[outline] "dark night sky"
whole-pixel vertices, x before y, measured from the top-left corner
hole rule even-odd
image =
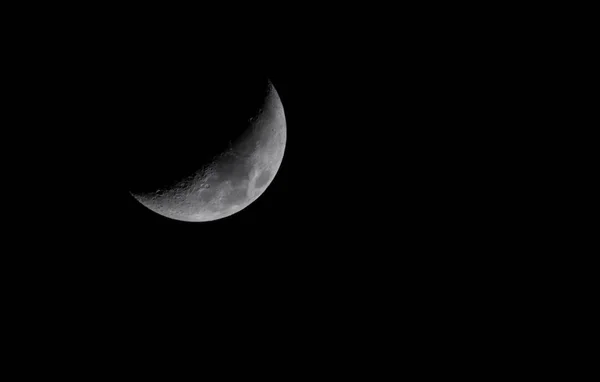
[[[449,222],[455,224],[439,206],[450,199],[448,191],[454,180],[439,176],[444,165],[437,150],[447,142],[448,130],[438,122],[449,110],[432,106],[448,93],[447,86],[440,86],[440,57],[429,57],[412,33],[397,41],[384,31],[365,34],[361,28],[327,28],[321,33],[288,25],[284,21],[268,26],[260,37],[246,35],[243,29],[225,37],[204,29],[186,33],[156,25],[145,29],[134,23],[126,27],[97,28],[86,34],[67,31],[58,38],[40,36],[33,60],[27,61],[28,81],[40,91],[34,96],[51,101],[34,117],[46,121],[36,134],[38,144],[48,153],[42,177],[52,187],[43,194],[52,202],[40,212],[52,219],[26,223],[33,230],[40,231],[40,244],[61,249],[60,258],[42,260],[47,265],[83,269],[82,275],[112,275],[121,281],[143,278],[193,282],[200,273],[207,279],[240,280],[273,278],[270,285],[288,282],[307,288],[306,276],[318,284],[336,275],[342,278],[372,279],[371,270],[384,270],[396,251],[414,253],[450,240],[449,235],[429,237]],[[288,138],[282,165],[272,184],[256,202],[231,217],[209,223],[186,223],[167,219],[144,208],[127,193],[129,163],[150,152],[144,142],[165,146],[169,155],[194,146],[194,140],[217,128],[217,116],[208,114],[209,125],[197,120],[198,128],[194,133],[159,128],[169,122],[157,103],[144,103],[151,84],[168,89],[161,67],[173,69],[179,79],[217,84],[220,77],[234,83],[241,72],[268,75],[280,95],[286,114]],[[212,107],[227,111],[227,104],[211,103],[211,96],[191,86],[177,95],[187,111],[195,105],[187,94],[203,99]],[[411,255],[398,259],[409,264],[419,258]],[[180,70],[174,59],[186,62]],[[196,116],[183,113],[190,122]],[[219,96],[227,96],[224,87]]]
[[[6,163],[19,177],[8,176],[18,193],[4,202],[17,209],[20,219],[6,222],[19,233],[6,235],[18,245],[6,245],[3,268],[10,276],[8,294],[21,305],[34,310],[32,328],[40,327],[38,319],[80,325],[119,346],[126,337],[143,344],[154,340],[155,328],[174,330],[174,336],[187,339],[190,333],[213,333],[262,344],[264,332],[278,340],[271,348],[278,352],[282,344],[304,343],[309,355],[326,341],[343,345],[361,341],[358,332],[387,341],[392,331],[414,332],[421,342],[422,333],[438,330],[459,334],[451,320],[480,321],[482,301],[493,301],[484,286],[503,265],[521,270],[520,263],[505,260],[512,249],[497,257],[514,227],[495,217],[507,199],[488,197],[501,183],[484,159],[495,138],[487,132],[498,114],[484,112],[488,101],[478,90],[489,85],[476,78],[479,87],[465,85],[465,76],[486,59],[464,60],[451,36],[407,13],[389,12],[389,21],[357,12],[357,17],[344,17],[336,8],[335,15],[323,15],[321,23],[310,18],[295,18],[293,9],[275,18],[232,30],[224,25],[137,16],[92,19],[81,16],[76,25],[61,22],[43,30],[28,29],[28,44],[15,44],[19,54],[10,55],[16,69],[7,72],[17,83],[14,100],[18,116],[14,130],[26,144],[21,148],[11,136],[2,141],[5,148],[18,148]],[[186,223],[165,218],[143,207],[127,192],[132,171],[149,155],[189,159],[198,141],[215,135],[224,114],[245,104],[226,100],[230,90],[255,74],[269,77],[280,95],[287,121],[287,141],[283,162],[273,182],[253,204],[226,219],[203,223]],[[198,127],[192,130],[169,126],[170,122]],[[162,92],[176,92],[174,98],[160,98]],[[207,110],[203,116],[193,110],[198,106]],[[220,347],[235,343],[219,339]],[[63,334],[48,323],[48,331]],[[178,86],[168,82],[172,72]],[[381,324],[389,319],[391,330]],[[431,20],[429,9],[422,19]],[[494,180],[486,184],[483,174]],[[178,120],[169,120],[173,110]]]
[[[71,245],[90,241],[119,258],[123,263],[136,264],[140,258],[147,258],[199,263],[234,259],[244,262],[291,259],[297,256],[315,256],[327,247],[334,251],[340,250],[334,236],[344,235],[345,225],[365,211],[357,212],[353,207],[362,200],[368,202],[369,196],[360,194],[362,178],[369,175],[359,169],[370,166],[355,156],[347,157],[355,148],[356,134],[343,113],[353,113],[346,97],[337,99],[348,89],[346,74],[337,73],[341,68],[320,61],[318,56],[292,44],[277,44],[263,51],[243,47],[224,52],[220,47],[198,49],[179,53],[198,41],[189,38],[173,43],[168,39],[160,43],[149,36],[142,36],[132,45],[120,38],[120,44],[107,46],[104,52],[86,60],[79,83],[74,88],[80,93],[71,95],[80,106],[75,119],[85,122],[78,134],[88,145],[73,148],[85,160],[66,159],[69,170],[92,189],[93,198],[75,194],[70,202],[77,207],[64,220],[77,237]],[[138,163],[146,156],[179,157],[184,152],[190,153],[208,136],[212,137],[226,118],[219,115],[236,112],[229,108],[227,99],[235,97],[227,89],[254,75],[269,76],[281,97],[286,114],[288,137],[283,163],[272,184],[259,199],[242,211],[228,218],[208,223],[186,223],[167,219],[146,209],[127,193],[132,161]],[[84,205],[93,204],[94,217],[86,220]],[[161,91],[177,93],[175,100],[159,98]],[[177,121],[170,121],[169,116],[174,107],[181,115]],[[180,123],[198,127],[182,129],[168,123]],[[173,72],[176,83],[191,83],[185,86],[167,83]],[[350,173],[351,177],[342,184],[338,180]],[[194,108],[207,111],[203,117]],[[89,173],[90,166],[98,171]]]
[[[533,166],[517,178],[505,162],[522,163],[511,148],[532,122],[507,113],[516,102],[517,84],[503,94],[501,83],[512,75],[494,65],[502,54],[484,37],[471,43],[469,39],[483,34],[434,4],[422,4],[423,11],[374,9],[370,15],[363,3],[352,13],[348,4],[330,11],[301,4],[278,4],[273,15],[250,17],[228,2],[223,23],[211,11],[190,12],[188,22],[177,9],[174,18],[163,16],[166,5],[154,9],[160,15],[148,18],[147,9],[90,11],[65,9],[63,20],[30,3],[15,27],[7,27],[6,46],[4,80],[14,83],[2,111],[16,116],[3,124],[3,190],[14,193],[3,199],[3,311],[19,325],[4,325],[26,352],[11,348],[11,354],[59,355],[56,366],[81,364],[58,349],[63,346],[101,364],[86,371],[106,370],[108,364],[132,364],[139,346],[161,355],[183,352],[196,363],[201,349],[228,363],[220,372],[232,369],[231,352],[263,358],[257,365],[268,371],[281,364],[294,374],[313,363],[329,363],[337,356],[345,362],[334,373],[362,364],[365,352],[378,360],[368,371],[369,380],[387,359],[397,369],[398,347],[445,372],[427,354],[460,354],[455,348],[481,349],[481,343],[500,343],[487,334],[514,335],[510,323],[529,330],[520,320],[550,284],[537,282],[536,275],[547,274],[562,282],[560,272],[544,272],[547,255],[540,245],[554,241],[533,236],[536,195],[522,196]],[[195,143],[215,134],[221,114],[245,105],[223,102],[231,89],[256,73],[270,78],[282,99],[287,123],[287,141],[283,162],[273,182],[254,203],[229,218],[207,223],[188,223],[167,219],[143,207],[127,192],[132,170],[156,150],[167,159],[194,153]],[[531,280],[532,291],[524,294],[518,279]],[[193,130],[168,127],[170,122],[198,126]],[[176,90],[176,97],[164,99],[152,94]],[[231,19],[230,13],[241,14],[248,26]],[[173,73],[179,86],[168,83],[165,73]],[[470,331],[477,340],[473,346],[464,339]],[[197,105],[209,110],[203,116],[193,111]],[[16,218],[4,216],[5,209],[16,210]],[[85,347],[97,348],[101,356],[90,354]],[[187,344],[161,345],[176,339]],[[171,110],[179,113],[176,121],[170,121]],[[526,247],[519,240],[534,237]],[[38,365],[25,355],[26,365]],[[453,35],[458,23],[464,32]]]
[[[417,194],[423,195],[417,169],[431,159],[420,151],[422,134],[418,126],[427,124],[423,98],[428,91],[427,64],[411,52],[396,62],[386,41],[365,41],[358,32],[334,40],[335,32],[320,36],[299,33],[280,24],[280,33],[261,40],[213,38],[205,33],[185,33],[154,26],[83,35],[72,41],[38,53],[48,63],[40,79],[49,83],[47,96],[59,104],[47,111],[63,124],[59,129],[42,131],[61,145],[53,157],[61,171],[52,175],[56,184],[60,178],[75,186],[66,194],[60,192],[61,221],[76,238],[68,245],[83,248],[88,240],[115,254],[121,247],[140,256],[180,256],[217,259],[223,251],[247,260],[249,254],[273,253],[275,257],[298,250],[308,254],[346,252],[353,240],[376,248],[379,236],[392,237],[391,231],[411,230],[415,223],[404,219],[426,203],[412,199]],[[131,161],[138,162],[155,149],[168,158],[181,151],[193,152],[194,143],[219,128],[219,113],[228,113],[228,104],[217,100],[228,98],[228,86],[255,73],[270,78],[279,92],[286,114],[288,137],[283,163],[272,184],[260,198],[244,210],[228,218],[210,223],[185,223],[166,219],[142,207],[126,191]],[[183,115],[174,123],[198,124],[195,131],[167,127],[171,109]],[[162,111],[163,98],[151,96],[163,89],[177,94]],[[192,110],[198,104],[217,112],[206,114],[204,123]],[[191,83],[177,87],[167,82],[173,77],[177,83]],[[209,94],[200,89],[209,82]],[[398,208],[403,211],[401,215],[391,212]],[[221,78],[227,86],[219,88]],[[433,134],[430,126],[424,134]]]

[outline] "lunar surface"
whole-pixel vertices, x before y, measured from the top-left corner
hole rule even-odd
[[[205,222],[225,218],[242,210],[252,203],[263,193],[273,180],[281,165],[286,143],[286,122],[283,106],[276,90],[269,80],[264,100],[254,116],[247,121],[247,128],[223,151],[204,163],[198,163],[198,170],[166,187],[144,192],[130,191],[134,198],[151,210],[168,218],[190,222]]]

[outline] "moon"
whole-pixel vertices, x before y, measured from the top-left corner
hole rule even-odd
[[[246,122],[246,126],[238,136],[233,140],[219,153],[206,160],[198,159],[197,169],[164,187],[159,187],[149,190],[140,191],[130,190],[130,194],[145,207],[167,218],[189,222],[208,222],[228,217],[246,208],[264,193],[273,180],[281,165],[286,145],[287,133],[285,113],[279,95],[269,79],[267,83],[262,104],[251,118]],[[191,164],[186,162],[186,168]]]

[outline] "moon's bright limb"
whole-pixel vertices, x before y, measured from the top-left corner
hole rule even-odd
[[[245,208],[259,197],[271,183],[281,164],[286,144],[286,121],[282,103],[274,86],[269,81],[267,94],[263,105],[256,116],[252,118],[244,134],[225,151],[195,173],[178,182],[175,186],[165,190],[161,189],[141,194],[132,192],[133,196],[146,207],[159,214],[177,220],[193,222],[205,222],[227,217]]]

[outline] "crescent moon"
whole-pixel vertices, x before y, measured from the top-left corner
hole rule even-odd
[[[287,137],[285,113],[279,96],[272,83],[268,80],[268,87],[262,107],[258,111],[255,117],[251,118],[246,129],[236,141],[231,143],[225,151],[215,157],[207,164],[200,163],[201,168],[167,189],[157,189],[151,192],[137,193],[130,191],[131,195],[143,205],[156,213],[172,219],[190,222],[204,222],[218,220],[232,215],[244,209],[262,195],[273,180],[279,169],[284,155]]]

